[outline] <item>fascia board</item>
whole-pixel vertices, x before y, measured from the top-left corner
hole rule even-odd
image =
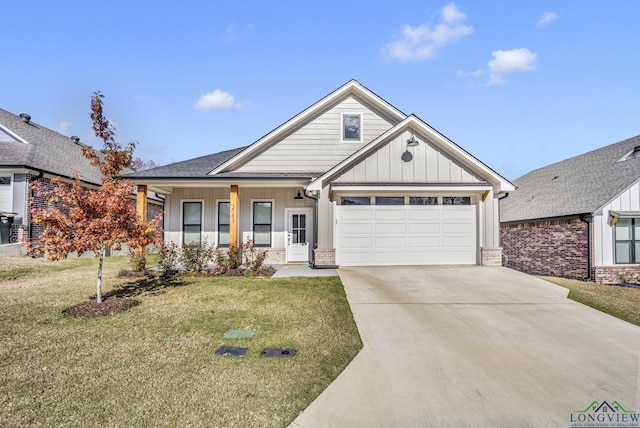
[[[12,137],[16,139],[24,144],[32,144],[5,126],[1,124],[0,125],[0,130],[1,130]]]

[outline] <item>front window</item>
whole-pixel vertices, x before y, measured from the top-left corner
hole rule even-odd
[[[186,244],[195,243],[199,243],[201,239],[202,221],[202,202],[183,202],[183,242]]]
[[[615,225],[615,258],[617,264],[625,264],[640,263],[640,218],[621,218]]]
[[[230,202],[218,202],[218,223],[217,227],[218,233],[218,246],[228,246],[230,242]]]
[[[253,202],[253,236],[255,241],[255,245],[261,247],[271,247],[272,217],[272,202]]]

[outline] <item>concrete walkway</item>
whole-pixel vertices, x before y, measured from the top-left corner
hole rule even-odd
[[[336,380],[292,423],[292,427],[569,427],[579,418],[577,411],[585,410],[595,401],[617,402],[627,410],[640,412],[640,328],[567,299],[566,289],[506,268],[466,266],[456,267],[341,268],[339,272],[365,347]]]
[[[327,276],[338,276],[337,269],[313,269],[306,264],[290,264],[288,265],[275,265],[276,269],[276,273],[272,276],[273,278],[284,277],[291,277],[300,276],[304,277]]]

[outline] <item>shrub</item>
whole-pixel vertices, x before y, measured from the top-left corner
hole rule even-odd
[[[180,262],[186,271],[191,272],[201,272],[202,270],[207,268],[208,263],[213,257],[213,252],[211,248],[204,239],[200,242],[194,242],[187,244],[183,244],[179,259]]]
[[[178,246],[172,241],[167,244],[163,244],[161,247],[160,252],[161,261],[160,259],[160,265],[163,270],[165,274],[171,274],[175,273],[178,269],[178,263],[179,259],[178,250]]]

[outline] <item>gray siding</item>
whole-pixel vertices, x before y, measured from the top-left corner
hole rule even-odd
[[[357,97],[350,96],[296,130],[235,171],[242,172],[262,172],[266,171],[301,172],[323,172],[328,170],[396,124],[396,123]],[[342,142],[341,118],[343,113],[362,113],[362,126],[363,142]]]
[[[406,142],[413,134],[409,131],[405,131],[355,165],[350,169],[334,180],[335,182],[352,183],[452,183],[479,183],[485,181],[480,178],[457,162],[453,158],[423,137],[416,135],[420,143],[417,147],[407,147]],[[407,163],[401,159],[403,153],[408,150],[414,158]]]

